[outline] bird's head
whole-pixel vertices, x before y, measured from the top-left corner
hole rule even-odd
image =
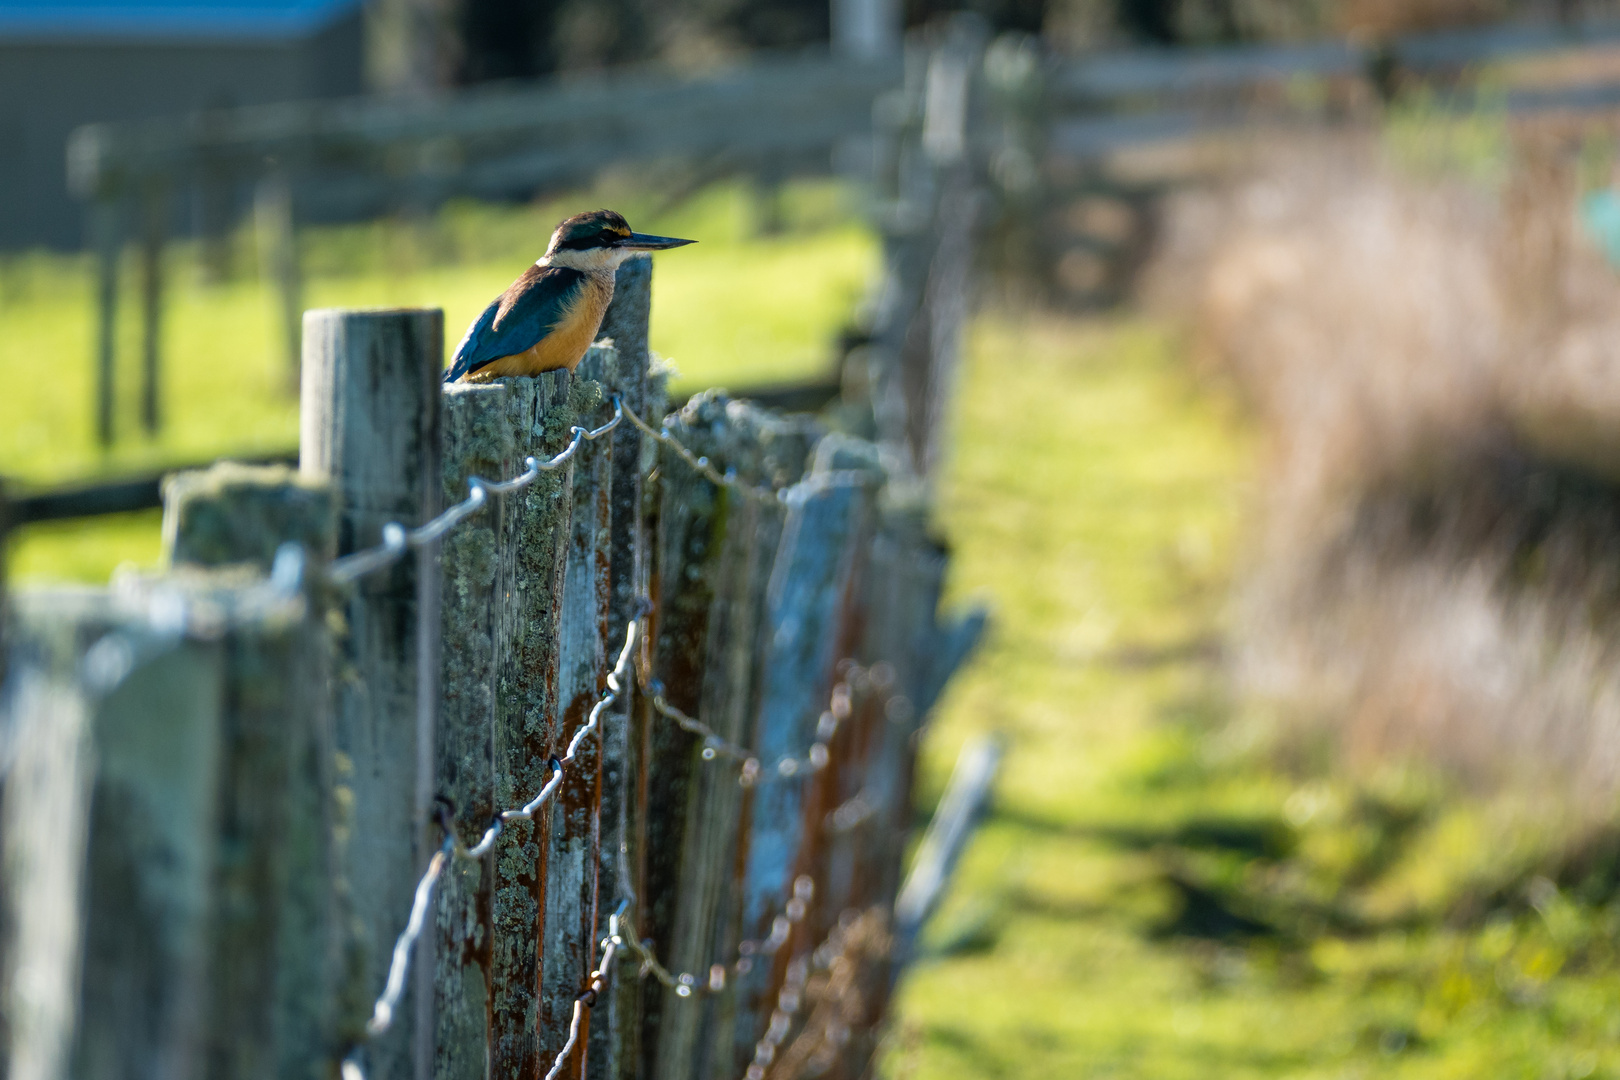
[[[696,241],[633,232],[622,215],[612,210],[596,210],[572,216],[561,222],[553,232],[544,260],[548,264],[583,270],[611,269],[636,252],[662,250],[687,245]]]

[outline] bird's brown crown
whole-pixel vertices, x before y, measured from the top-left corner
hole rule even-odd
[[[563,250],[583,250],[608,247],[626,240],[633,234],[624,216],[614,211],[603,209],[578,214],[564,220],[555,228],[547,253]]]

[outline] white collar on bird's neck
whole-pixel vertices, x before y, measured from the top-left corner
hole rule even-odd
[[[558,266],[589,273],[612,273],[633,252],[623,249],[597,247],[580,250],[563,249],[548,253],[535,262],[538,267]]]

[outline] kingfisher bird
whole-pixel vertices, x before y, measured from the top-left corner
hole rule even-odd
[[[484,382],[506,376],[528,376],[559,369],[573,370],[596,338],[614,290],[615,271],[631,253],[677,248],[696,241],[633,232],[621,213],[599,209],[569,217],[556,226],[544,255],[531,266],[471,324],[454,354],[445,382]]]

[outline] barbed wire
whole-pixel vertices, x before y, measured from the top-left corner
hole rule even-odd
[[[669,447],[684,462],[714,484],[735,490],[747,497],[761,501],[776,502],[782,498],[784,489],[775,489],[747,484],[737,478],[735,468],[730,468],[723,474],[714,467],[706,456],[699,456],[684,445],[665,429],[661,430],[654,428],[628,407],[624,407],[624,414],[634,426],[655,440]]]
[[[583,445],[615,430],[625,420],[667,447],[709,481],[758,500],[787,501],[793,491],[840,485],[874,485],[882,476],[858,470],[830,470],[817,466],[797,483],[777,490],[741,482],[734,468],[722,473],[666,431],[655,430],[614,394],[614,417],[599,427],[571,426],[568,446],[549,459],[525,457],[525,472],[501,482],[470,476],[468,496],[415,529],[392,521],[382,526],[382,544],[335,559],[326,567],[327,580],[344,585],[396,563],[407,551],[433,543],[489,505],[489,495],[504,495],[530,486],[543,473],[561,468],[575,457]],[[339,1064],[342,1080],[365,1080],[358,1054],[363,1046],[391,1029],[406,986],[412,960],[444,869],[455,858],[476,860],[489,852],[509,821],[532,819],[560,787],[566,766],[573,762],[585,739],[599,731],[601,717],[624,693],[640,626],[640,613],[627,623],[624,645],[606,679],[607,687],[569,743],[563,758],[550,758],[551,775],[532,800],[520,807],[499,812],[474,846],[464,845],[447,808],[441,807],[439,822],[446,836],[417,881],[406,926],[395,939],[383,992],[374,1002],[362,1042],[352,1047]],[[650,974],[682,998],[723,991],[729,978],[748,973],[757,958],[772,956],[790,939],[793,927],[803,919],[816,889],[811,877],[800,875],[766,939],[740,941],[733,962],[712,964],[703,984],[692,973],[671,974],[639,938],[622,934],[631,901],[628,895],[610,919],[608,935],[601,940],[602,960],[575,1001],[569,1033],[545,1080],[556,1080],[577,1043],[584,1009],[592,1007],[609,980],[620,949],[639,957],[643,976]],[[831,756],[827,745],[850,710],[848,678],[835,685],[832,701],[818,721],[816,741],[805,758],[781,758],[775,768],[784,777],[825,768]],[[650,699],[658,712],[705,740],[704,758],[733,757],[742,764],[742,783],[752,785],[761,769],[757,756],[721,737],[706,725],[667,703],[657,682]],[[263,592],[267,599],[280,599],[300,592],[306,563],[301,548],[283,546]],[[135,666],[134,657],[113,664],[105,648],[86,657],[96,684],[115,685]],[[178,636],[186,621],[183,614],[173,628]]]
[[[682,443],[666,429],[656,429],[616,398],[615,403],[622,409],[624,417],[645,434],[668,447],[686,464],[712,483],[736,491],[748,498],[761,502],[782,503],[790,501],[796,494],[831,487],[881,486],[885,478],[881,472],[859,469],[834,469],[827,466],[818,456],[811,469],[797,481],[780,488],[770,488],[747,483],[738,478],[735,467],[730,467],[722,474],[706,456],[698,455]]]
[[[550,758],[552,774],[536,796],[522,807],[498,812],[476,846],[464,846],[446,808],[441,808],[440,823],[446,837],[430,860],[414,891],[411,911],[404,929],[396,939],[383,992],[376,1000],[365,1028],[367,1041],[386,1033],[391,1027],[406,986],[411,959],[423,929],[439,878],[452,858],[476,860],[489,851],[509,820],[531,820],[560,786],[565,766],[572,763],[586,738],[598,730],[601,715],[623,694],[640,626],[639,615],[627,623],[624,645],[606,679],[607,687],[589,713],[587,720],[573,735],[563,758]],[[342,1065],[343,1080],[363,1080],[364,1074],[356,1057],[357,1045],[345,1058]],[[580,1019],[576,1008],[574,1027]]]
[[[852,713],[854,685],[864,683],[885,694],[892,683],[892,674],[880,679],[873,674],[890,668],[882,662],[867,670],[850,659],[840,663],[842,678],[833,686],[827,708],[818,718],[815,741],[804,758],[783,757],[776,762],[774,767],[780,777],[789,778],[803,772],[819,772],[830,763],[830,743],[842,723]],[[650,679],[644,688],[655,711],[703,740],[702,759],[709,762],[725,756],[741,765],[739,781],[745,788],[757,783],[762,767],[759,756],[752,751],[719,735],[713,728],[669,703],[665,696],[663,683]]]
[[[490,494],[503,494],[522,489],[536,481],[542,472],[558,469],[570,461],[585,441],[593,441],[617,428],[625,417],[621,401],[614,396],[614,417],[599,428],[591,429],[576,425],[570,428],[572,438],[563,451],[545,461],[532,456],[525,458],[526,472],[506,481],[494,482],[475,476],[468,479],[469,495],[419,527],[411,529],[398,522],[389,522],[382,527],[382,544],[335,559],[328,568],[328,578],[339,583],[348,583],[395,563],[410,547],[420,547],[441,538],[457,525],[485,507]]]

